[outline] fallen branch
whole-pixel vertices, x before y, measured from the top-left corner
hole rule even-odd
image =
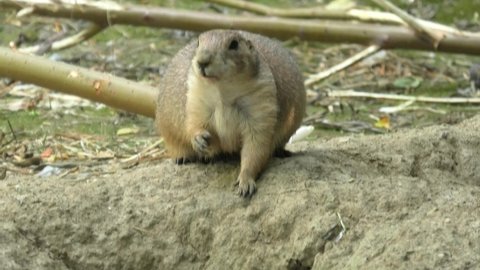
[[[355,97],[376,99],[399,100],[405,101],[409,101],[431,103],[435,103],[458,104],[480,104],[480,98],[469,98],[451,97],[447,98],[439,97],[414,96],[410,96],[394,94],[373,93],[367,92],[361,92],[353,90],[334,90],[332,91],[327,91],[326,94],[327,97],[342,98],[350,98]]]
[[[416,101],[410,100],[396,106],[391,106],[383,107],[379,108],[379,112],[387,114],[392,114],[404,111],[417,111],[421,110],[433,113],[440,114],[444,114],[448,113],[444,110],[436,109],[428,107],[422,106],[410,106]]]
[[[428,42],[430,42],[435,50],[438,46],[438,45],[443,38],[442,34],[423,26],[418,22],[416,18],[413,17],[406,12],[397,7],[393,4],[386,0],[371,0],[375,3],[385,9],[390,11],[395,14],[408,24],[420,37]]]
[[[393,49],[397,48],[427,50],[432,50],[430,43],[425,42],[410,29],[403,26],[394,26],[376,25],[361,23],[351,23],[338,21],[334,22],[262,17],[247,17],[215,14],[164,8],[135,6],[117,6],[106,8],[99,4],[93,5],[88,2],[80,0],[73,1],[69,0],[60,1],[38,0],[34,1],[22,0],[0,0],[0,7],[7,7],[19,10],[25,7],[33,7],[32,14],[46,16],[88,20],[100,25],[124,24],[189,30],[196,31],[203,31],[216,28],[229,29],[241,29],[283,39],[298,37],[305,40],[339,43],[355,43],[367,45],[375,44],[384,49]],[[441,30],[445,38],[438,44],[437,51],[461,53],[466,54],[480,54],[480,34],[447,31]]]
[[[377,52],[382,48],[376,45],[372,45],[357,54],[330,68],[317,74],[309,76],[304,83],[307,88],[318,82],[340,71],[345,69],[367,57]]]
[[[64,63],[52,61],[39,56],[25,54],[11,49],[0,47],[0,77],[7,77],[29,83],[32,83],[43,87],[78,96],[102,103],[110,106],[153,118],[155,115],[155,108],[157,89],[147,85],[135,82],[111,75]]]

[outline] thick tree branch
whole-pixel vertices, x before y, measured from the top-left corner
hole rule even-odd
[[[21,9],[27,7],[33,7],[32,14],[47,16],[89,20],[101,25],[122,24],[180,29],[196,31],[203,31],[215,28],[222,28],[226,29],[235,28],[259,33],[283,39],[298,37],[305,40],[340,43],[345,42],[379,46],[383,49],[393,49],[400,48],[407,49],[432,50],[431,44],[426,42],[416,35],[415,31],[403,26],[389,26],[360,23],[351,23],[339,21],[334,22],[262,17],[228,16],[224,15],[163,8],[134,6],[107,8],[83,4],[70,4],[74,3],[81,3],[81,0],[68,3],[56,4],[47,0],[36,0],[34,4],[25,0],[0,0],[0,6]],[[480,34],[465,33],[439,30],[444,37],[438,44],[437,51],[471,54],[480,54]]]
[[[293,8],[285,9],[273,7],[257,3],[241,0],[204,0],[204,1],[228,7],[246,11],[257,14],[271,16],[290,18],[329,19],[336,20],[356,20],[364,22],[372,22],[388,24],[405,24],[404,21],[397,16],[393,14],[385,12],[368,10],[364,10],[352,8],[344,9],[329,9],[322,7],[313,7]]]
[[[356,9],[340,10],[342,9],[328,9],[321,7],[315,7],[295,8],[285,9],[273,7],[257,3],[240,0],[204,0],[204,1],[217,4],[258,14],[263,15],[290,18],[312,18],[323,19],[346,20],[356,20],[368,22],[376,22],[392,24],[403,24],[403,21],[394,15],[382,12],[373,12]]]
[[[138,83],[108,74],[90,70],[60,62],[54,62],[43,57],[26,54],[6,48],[0,47],[0,77],[7,77],[25,82],[32,83],[40,86],[89,99],[90,100],[100,102],[110,106],[153,118],[155,114],[155,106],[157,89],[144,84]]]
[[[327,9],[318,7],[308,8],[302,8],[284,9],[272,7],[256,3],[248,2],[241,0],[203,0],[205,1],[258,14],[263,15],[291,18],[327,19],[336,20],[354,20],[363,22],[402,25],[407,26],[410,24],[402,18],[393,13],[371,10],[365,10],[353,8],[343,9]],[[464,34],[469,35],[469,33],[462,32],[452,27],[437,23],[416,18],[416,22],[423,28],[432,31],[439,31],[457,34]]]

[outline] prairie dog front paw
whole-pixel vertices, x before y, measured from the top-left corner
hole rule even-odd
[[[211,143],[211,139],[212,137],[210,133],[206,130],[204,130],[199,132],[192,138],[191,143],[194,150],[199,154],[203,156],[207,156],[209,152],[208,149]]]
[[[237,180],[236,185],[238,186],[237,190],[237,194],[242,197],[250,197],[255,193],[256,189],[255,179],[251,177],[241,177],[239,176]]]

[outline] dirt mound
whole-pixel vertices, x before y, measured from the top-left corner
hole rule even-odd
[[[0,265],[5,269],[308,269],[479,269],[480,263],[480,115],[455,126],[437,126],[379,136],[353,136],[295,144],[290,148],[298,153],[293,158],[273,160],[259,181],[257,194],[249,201],[234,195],[233,183],[238,170],[238,163],[196,164],[178,166],[169,161],[130,170],[120,170],[109,176],[86,177],[80,173],[63,178],[43,178],[8,175],[6,180],[0,181]],[[344,232],[339,216],[346,227]]]

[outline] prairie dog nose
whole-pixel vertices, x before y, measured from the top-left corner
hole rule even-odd
[[[209,52],[205,51],[200,51],[197,56],[197,63],[200,70],[203,76],[207,76],[206,72],[206,68],[211,64],[212,56],[213,55]]]
[[[213,57],[213,53],[207,50],[202,50],[197,52],[197,63],[200,65],[204,66],[208,66],[208,64],[210,64]]]
[[[200,68],[203,72],[205,68],[208,67],[209,63],[210,65],[210,61],[203,62],[197,61],[198,63],[199,68]]]

